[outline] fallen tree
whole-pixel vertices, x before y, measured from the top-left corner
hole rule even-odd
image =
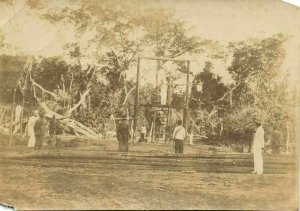
[[[86,136],[92,138],[101,138],[101,135],[98,134],[94,132],[94,131],[75,120],[70,118],[69,117],[74,110],[80,105],[81,105],[89,91],[90,91],[89,87],[89,83],[87,87],[88,89],[87,90],[82,96],[79,102],[72,107],[67,113],[67,117],[65,117],[53,111],[47,106],[45,102],[41,102],[41,100],[35,96],[34,96],[37,100],[38,101],[40,106],[45,110],[45,116],[49,118],[52,118],[53,116],[63,124],[68,127],[71,128],[76,135],[81,135]],[[40,85],[36,82],[34,80],[31,76],[30,80],[33,85],[34,94],[35,92],[34,88],[37,87],[44,92],[48,93],[49,94],[56,100],[58,100],[58,96],[55,94],[45,89]],[[31,68],[27,70],[30,72]]]
[[[25,93],[24,90],[30,90],[32,87],[32,93],[31,93],[38,103],[40,107],[45,110],[45,117],[50,118],[56,117],[56,119],[60,122],[64,129],[69,129],[77,136],[84,136],[90,138],[97,139],[102,138],[102,135],[95,132],[81,123],[71,118],[70,117],[71,113],[78,107],[84,103],[85,97],[89,94],[90,88],[89,89],[90,80],[88,84],[85,93],[81,97],[78,103],[77,103],[66,112],[66,116],[63,116],[53,111],[47,106],[46,102],[43,102],[36,94],[36,89],[42,90],[42,93],[46,93],[52,99],[57,103],[58,100],[60,100],[60,96],[55,93],[48,90],[34,80],[31,75],[33,59],[29,58],[26,63],[24,69],[27,72],[24,84],[24,86],[18,85],[24,98]],[[15,120],[8,125],[4,125],[0,126],[0,134],[4,134],[9,135],[9,126],[14,127],[20,122]],[[93,75],[96,68],[92,67],[87,71]],[[4,119],[3,118],[4,114],[1,114],[0,120]],[[21,122],[25,124],[27,120]]]
[[[55,112],[54,112],[49,108],[48,107],[45,102],[41,102],[43,103],[39,103],[41,107],[45,110],[45,116],[48,118],[52,118],[53,116],[63,124],[66,126],[67,126],[72,129],[73,131],[79,135],[83,135],[92,138],[99,138],[103,137],[101,135],[96,133],[91,129],[85,126],[79,122],[73,119],[66,117],[63,116]]]

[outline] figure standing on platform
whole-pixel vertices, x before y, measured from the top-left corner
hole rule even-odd
[[[117,135],[117,139],[119,143],[119,151],[123,152],[127,152],[129,149],[128,143],[131,137],[130,132],[130,126],[126,118],[126,115],[123,115],[122,118],[117,125],[116,130]]]
[[[33,148],[35,146],[35,142],[36,140],[35,141],[34,127],[35,123],[38,118],[38,112],[36,109],[33,113],[33,115],[29,118],[27,128],[28,135],[29,137],[28,146],[29,148]]]
[[[163,82],[161,88],[161,94],[160,92],[161,98],[161,105],[166,105],[167,103],[167,85],[163,79]]]
[[[254,163],[254,171],[251,173],[258,174],[263,174],[263,159],[264,141],[264,130],[262,126],[261,122],[257,121],[255,123],[257,128],[256,131],[253,144]]]
[[[173,138],[175,142],[175,153],[183,153],[184,144],[184,140],[186,135],[186,131],[184,127],[182,125],[182,121],[180,120],[177,121],[177,126],[175,128],[173,132]]]

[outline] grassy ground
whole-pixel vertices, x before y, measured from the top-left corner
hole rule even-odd
[[[41,165],[48,160],[41,160],[33,165],[5,164],[0,162],[0,202],[12,205],[19,210],[72,209],[188,209],[259,209],[294,210],[297,206],[297,175],[292,173],[286,174],[272,174],[258,175],[235,173],[217,173],[186,171],[171,171],[160,169],[134,169],[129,165],[125,168],[109,168],[100,165],[79,167],[74,162],[74,167],[59,167],[54,163],[46,167]],[[88,141],[84,140],[77,140],[76,143],[67,142],[69,147],[65,147],[59,150],[73,150],[85,152],[90,150],[109,151],[117,151],[117,142],[113,141],[101,140]],[[170,153],[174,151],[171,144],[130,143],[130,152],[135,153]],[[185,154],[233,153],[230,149],[197,144],[196,146],[185,145]],[[16,148],[12,147],[9,152],[17,154],[34,153],[23,146]],[[8,153],[3,146],[1,154]],[[50,148],[46,147],[42,150],[47,152]],[[64,162],[63,159],[56,162]]]

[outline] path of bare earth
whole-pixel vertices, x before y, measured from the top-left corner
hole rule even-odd
[[[18,210],[73,209],[198,209],[269,209],[285,210],[297,208],[297,172],[290,168],[275,174],[271,172],[263,175],[255,175],[248,173],[251,169],[251,154],[243,155],[220,149],[211,153],[205,145],[186,146],[185,155],[181,156],[174,155],[170,146],[162,144],[131,143],[129,153],[120,153],[116,151],[117,147],[117,142],[97,141],[96,143],[88,144],[75,148],[66,148],[58,150],[53,150],[46,148],[39,152],[29,150],[24,147],[1,147],[0,164],[0,201],[15,206]],[[214,162],[227,156],[228,161],[220,164],[234,167],[231,169],[244,168],[241,173],[224,173],[230,170],[215,172]],[[268,157],[270,163],[277,164],[287,159],[295,158],[282,155],[276,157]],[[212,166],[209,168],[194,167],[203,165]],[[239,164],[241,155],[243,167]]]

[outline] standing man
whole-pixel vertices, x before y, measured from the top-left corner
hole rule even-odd
[[[144,142],[145,141],[146,131],[146,126],[144,122],[141,128],[141,133],[140,142]]]
[[[43,144],[43,139],[46,133],[46,124],[45,115],[45,111],[44,109],[40,109],[38,113],[39,114],[39,118],[36,121],[34,125],[34,132],[36,141],[34,147],[35,150],[40,150],[42,148]]]
[[[52,115],[54,116],[50,119],[49,124],[49,132],[50,138],[48,144],[50,146],[54,145],[53,144],[53,141],[55,145],[55,141],[56,137],[57,124],[55,115]]]
[[[36,109],[34,112],[33,110],[33,115],[29,118],[27,128],[27,132],[29,137],[28,146],[29,148],[33,148],[35,145],[36,140],[35,139],[34,127],[35,123],[38,118],[38,112]]]
[[[264,130],[262,126],[261,122],[257,121],[255,122],[256,126],[256,132],[254,138],[253,146],[254,162],[254,171],[251,173],[256,174],[263,174],[263,158],[264,142]]]
[[[190,145],[194,145],[193,141],[193,137],[194,133],[193,135],[194,129],[194,125],[192,121],[190,121],[188,130],[189,136]]]
[[[56,127],[57,123],[56,122],[56,118],[54,114],[51,120],[50,118],[49,127],[49,134],[51,138],[53,135],[56,135]]]
[[[116,130],[117,139],[119,143],[119,151],[123,152],[127,152],[129,148],[128,143],[131,137],[130,132],[130,127],[128,122],[126,118],[126,115],[123,115],[122,118],[117,125]]]
[[[271,144],[272,154],[279,154],[280,152],[281,140],[280,142],[281,138],[281,135],[279,131],[278,132],[277,128],[274,128],[273,132],[272,130],[271,139]]]
[[[175,153],[183,153],[184,141],[186,134],[185,128],[182,125],[182,121],[180,120],[177,121],[177,126],[175,128],[173,132],[173,138],[175,141]]]

